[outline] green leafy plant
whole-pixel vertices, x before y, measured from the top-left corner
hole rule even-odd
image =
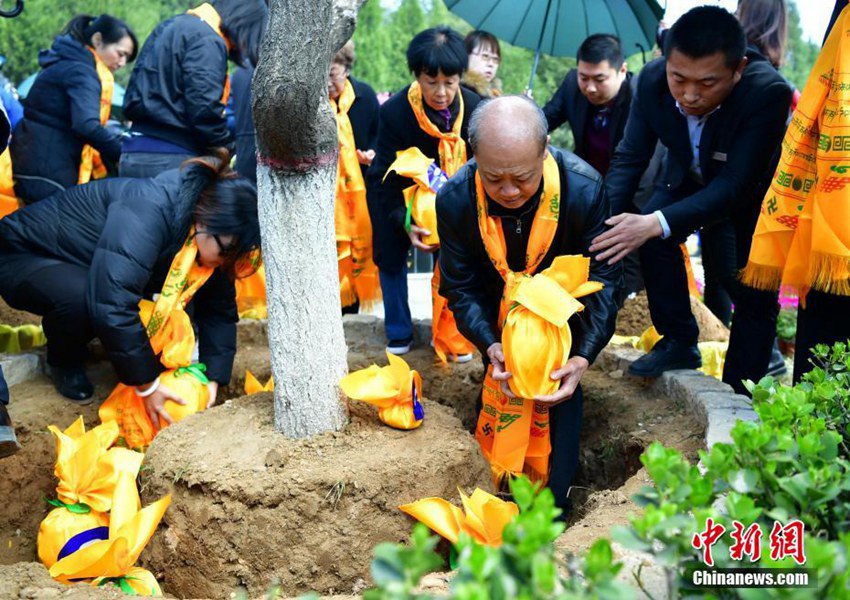
[[[501,600],[574,599],[595,598],[612,600],[632,597],[632,590],[615,579],[622,565],[615,563],[610,543],[606,540],[598,540],[583,557],[558,557],[553,543],[566,527],[557,519],[561,511],[554,504],[554,497],[549,489],[540,490],[524,476],[511,480],[511,492],[519,508],[519,515],[503,529],[503,544],[499,547],[485,546],[464,535],[454,549],[457,554],[457,572],[451,582],[450,597],[460,600]],[[415,591],[417,584],[423,575],[441,566],[443,562],[434,551],[438,538],[429,535],[424,525],[416,524],[409,545],[383,544],[376,547],[371,570],[376,587],[363,594],[367,600],[393,600],[424,599],[430,596]]]
[[[614,539],[631,548],[653,554],[667,572],[669,596],[678,597],[690,565],[702,563],[702,552],[691,545],[693,534],[704,531],[708,517],[725,528],[727,534],[714,547],[715,566],[742,566],[730,559],[729,549],[734,520],[744,525],[759,523],[765,548],[769,547],[768,535],[775,521],[785,524],[798,517],[806,527],[807,568],[817,571],[818,590],[773,590],[760,596],[740,590],[712,591],[722,597],[810,597],[814,592],[820,597],[850,597],[847,572],[850,538],[845,532],[850,524],[850,383],[850,353],[845,343],[831,347],[819,346],[814,350],[816,368],[794,386],[778,385],[771,377],[749,385],[759,422],[739,421],[731,431],[732,444],[717,444],[708,452],[700,452],[702,469],[690,464],[676,451],[654,442],[640,458],[656,486],[643,488],[634,500],[645,509],[642,515],[632,518],[630,526],[614,530]],[[782,562],[770,561],[769,552],[763,552],[758,566],[796,566],[788,557]]]
[[[797,325],[797,309],[785,309],[780,311],[777,321],[777,335],[780,340],[791,342],[795,341]]]

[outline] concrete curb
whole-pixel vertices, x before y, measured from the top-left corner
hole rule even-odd
[[[27,352],[19,354],[0,354],[0,366],[7,384],[10,387],[27,381],[39,376],[45,372],[44,352]]]

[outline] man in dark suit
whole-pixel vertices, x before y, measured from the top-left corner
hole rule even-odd
[[[479,208],[500,227],[505,261],[511,271],[530,275],[550,267],[555,256],[587,254],[590,241],[605,229],[604,221],[610,214],[601,178],[589,165],[569,152],[547,146],[545,117],[533,101],[525,97],[505,96],[484,102],[470,122],[470,144],[476,160],[468,162],[438,193],[436,206],[441,247],[441,294],[447,298],[461,333],[478,347],[486,364],[492,366],[491,378],[508,398],[513,398],[506,381],[512,376],[506,371],[499,316],[505,281],[494,264],[491,249],[484,243],[478,219]],[[581,377],[613,334],[616,315],[615,299],[621,282],[620,265],[592,262],[589,279],[604,283],[604,290],[580,299],[586,310],[568,320],[573,338],[569,359],[549,376],[561,382],[558,390],[550,396],[523,399],[548,408],[551,446],[549,486],[554,494],[557,507],[569,508],[567,493],[577,466],[582,410]],[[556,227],[548,247],[533,248],[532,229],[547,216],[540,214],[541,203],[545,203],[545,188],[556,181],[559,187],[551,202],[558,202]],[[557,176],[548,181],[544,176],[544,161],[555,159]],[[486,423],[478,425],[479,435],[492,436],[492,429]],[[543,252],[537,268],[529,264],[531,253]],[[476,180],[480,179],[484,196],[478,197]]]
[[[791,88],[766,61],[747,62],[745,33],[733,15],[718,7],[702,6],[689,11],[671,28],[665,44],[665,57],[647,65],[641,73],[625,132],[605,181],[614,215],[608,222],[612,229],[596,238],[591,249],[599,260],[616,262],[638,247],[653,323],[664,338],[651,352],[631,365],[631,374],[656,378],[666,370],[699,367],[701,362],[697,347],[698,327],[689,307],[686,269],[678,246],[691,232],[729,217],[735,225],[737,266],[745,266],[759,207],[770,176],[769,163],[782,137],[791,99]],[[736,308],[723,379],[743,393],[742,379],[758,379],[767,371],[779,308],[774,294],[749,290],[738,283],[732,293]],[[662,176],[649,202],[638,214],[631,214],[630,200],[658,140],[668,149]]]
[[[632,95],[631,84],[633,74],[628,72],[619,39],[611,34],[594,34],[586,39],[579,48],[577,55],[577,68],[569,71],[561,85],[543,109],[550,132],[568,122],[574,136],[575,154],[590,164],[604,177],[608,170],[615,148],[623,136]]]
[[[569,71],[557,91],[543,109],[550,133],[567,122],[573,134],[575,154],[590,164],[604,177],[608,170],[615,150],[624,135],[630,105],[636,83],[635,74],[628,72],[619,38],[610,34],[601,33],[589,36],[581,45],[577,53],[577,68]],[[645,173],[634,198],[634,204],[639,208],[648,202],[663,154],[663,149],[658,149]],[[643,288],[637,251],[623,261],[625,279],[620,300],[620,305],[627,295]]]

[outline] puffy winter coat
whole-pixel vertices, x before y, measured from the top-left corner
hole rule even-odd
[[[133,123],[132,131],[163,140],[187,149],[190,153],[203,154],[205,150],[217,147],[232,147],[232,139],[227,127],[222,99],[227,75],[227,49],[223,38],[206,23],[194,15],[184,14],[173,17],[157,26],[146,41],[137,60],[125,94],[124,113]]]
[[[89,284],[87,293],[88,315],[122,383],[139,386],[155,379],[162,369],[140,320],[138,301],[160,291],[173,259],[188,235],[192,212],[199,195],[207,183],[206,172],[202,167],[193,166],[181,171],[168,171],[153,179],[114,178],[77,186],[13,213],[0,221],[0,261],[9,253],[27,253],[56,259],[89,268]],[[235,352],[237,315],[234,283],[217,270],[196,294],[191,304],[199,335],[200,359],[207,366],[209,379],[225,384],[229,381]]]
[[[118,132],[104,127],[100,122],[101,84],[97,74],[94,57],[88,48],[71,37],[64,35],[56,38],[50,50],[42,51],[39,58],[41,69],[24,102],[25,116],[16,126],[10,148],[18,195],[28,202],[38,200],[77,183],[83,146],[89,144],[101,153],[101,157],[108,163],[117,163],[120,153],[120,137]]]

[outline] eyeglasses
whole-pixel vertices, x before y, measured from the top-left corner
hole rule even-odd
[[[484,53],[472,53],[472,55],[480,57],[481,60],[486,63],[490,63],[496,65],[500,65],[501,59],[498,55],[491,54],[486,52]]]
[[[348,69],[336,69],[332,68],[329,73],[329,80],[339,82],[344,81],[346,78],[348,73]]]
[[[218,246],[220,255],[224,257],[228,256],[232,256],[236,254],[239,246],[235,242],[225,245],[222,241],[218,234],[212,233],[205,230],[196,230],[196,235],[203,234],[212,237]]]

